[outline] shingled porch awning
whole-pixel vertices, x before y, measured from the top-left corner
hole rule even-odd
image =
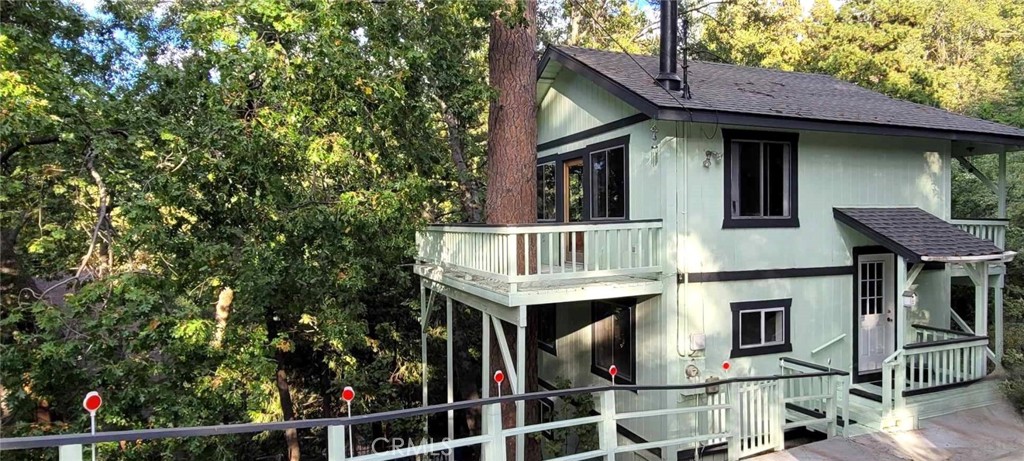
[[[861,208],[833,208],[835,219],[868,237],[912,263],[927,262],[958,263],[995,262],[1009,262],[1017,252],[1001,250],[990,241],[982,239],[962,230],[938,217],[918,208],[911,207]]]

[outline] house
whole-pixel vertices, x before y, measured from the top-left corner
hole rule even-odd
[[[1024,150],[1024,130],[899,100],[827,76],[685,60],[681,73],[676,64],[673,17],[663,17],[661,56],[639,56],[563,46],[548,47],[538,66],[537,224],[517,226],[433,225],[419,234],[416,270],[425,289],[484,312],[484,330],[518,328],[518,352],[524,351],[526,309],[541,310],[539,369],[542,385],[566,378],[575,388],[610,383],[613,364],[617,383],[647,385],[691,383],[737,376],[772,376],[783,372],[838,369],[849,373],[851,382],[842,389],[847,429],[867,431],[913,426],[918,419],[993,402],[998,392],[990,373],[998,370],[1003,351],[1002,292],[1006,264],[1016,253],[1005,248],[1007,152]],[[998,195],[1000,215],[990,220],[957,220],[951,214],[953,161],[962,163]],[[687,434],[712,421],[671,416],[619,422],[619,436],[632,441],[663,440]],[[714,397],[703,391],[659,394],[629,393],[615,403],[624,410],[671,408]],[[977,306],[995,305],[964,320],[950,309],[950,295],[952,284],[974,285]],[[525,359],[501,343],[516,393],[523,391]],[[983,155],[998,156],[999,176],[991,179],[973,167],[970,160]],[[675,459],[666,451],[651,451],[637,457]],[[696,448],[681,443],[679,453]]]

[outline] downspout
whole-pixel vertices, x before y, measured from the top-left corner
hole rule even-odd
[[[688,163],[685,158],[688,151],[688,124],[683,124],[683,146],[682,153],[679,152],[679,143],[678,128],[681,121],[676,121],[675,126],[676,140],[675,144],[676,156],[675,168],[677,189],[681,178],[683,182],[682,186],[684,210],[680,211],[680,201],[678,197],[679,190],[674,192],[677,196],[675,207],[676,220],[682,214],[683,220],[682,233],[677,227],[676,234],[677,242],[675,260],[674,264],[679,272],[681,267],[683,279],[681,292],[677,284],[677,299],[675,308],[677,319],[677,354],[681,357],[690,358],[683,346],[684,330],[684,309],[680,306],[685,306],[688,281],[688,268],[684,261],[680,265],[681,255],[686,255],[685,246],[682,242],[688,242],[689,231],[688,218],[688,187],[689,183],[688,168]],[[683,175],[679,176],[680,163],[683,163]]]

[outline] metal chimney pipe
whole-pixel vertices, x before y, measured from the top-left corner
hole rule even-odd
[[[681,87],[681,80],[677,73],[678,0],[660,0],[660,37],[659,74],[656,79],[663,88],[673,91],[678,91]]]

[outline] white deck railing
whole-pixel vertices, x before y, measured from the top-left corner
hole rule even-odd
[[[660,220],[606,223],[558,223],[515,226],[489,225],[432,225],[416,234],[417,261],[510,283],[550,280],[656,273],[662,271],[662,224]]]
[[[1008,221],[995,219],[953,219],[949,222],[962,230],[979,238],[991,241],[1001,249],[1005,249],[1006,230]]]
[[[883,362],[882,379],[882,395],[883,413],[905,407],[905,398],[914,395],[938,391],[968,384],[984,377],[987,372],[987,355],[988,337],[920,325],[913,325],[915,336],[918,342],[905,345],[903,350],[896,351]]]
[[[650,386],[607,386],[550,391],[460,402],[342,418],[268,423],[161,429],[0,439],[0,451],[58,448],[61,461],[81,461],[84,444],[130,441],[135,445],[153,439],[248,434],[294,429],[327,428],[327,460],[332,461],[388,461],[433,453],[448,454],[448,459],[455,459],[454,448],[478,446],[485,461],[506,461],[506,439],[583,426],[596,426],[596,440],[571,453],[563,453],[550,461],[570,461],[592,459],[615,460],[617,455],[655,449],[664,450],[726,442],[729,460],[733,460],[761,452],[784,449],[784,429],[823,423],[829,425],[828,436],[835,435],[836,383],[845,373],[834,371],[726,379],[716,382],[687,385]],[[422,445],[399,447],[381,444],[375,445],[352,435],[351,427],[378,424],[387,426],[404,419],[421,421],[424,416],[481,407],[481,433]],[[597,399],[599,414],[503,429],[502,420],[503,404],[541,399],[557,399],[574,395],[589,395]],[[712,421],[712,424],[692,424],[692,430],[682,433],[670,433],[661,438],[639,443],[621,442],[616,428],[621,421],[650,419],[691,418],[695,421]],[[705,388],[708,398],[663,408],[622,412],[616,409],[616,392],[668,392],[674,394],[682,390],[696,390]],[[820,403],[830,414],[822,418],[786,423],[786,404],[813,401]],[[797,396],[782,392],[788,387],[813,390],[811,395]],[[802,382],[822,384],[818,388]],[[360,448],[353,450],[353,440]]]

